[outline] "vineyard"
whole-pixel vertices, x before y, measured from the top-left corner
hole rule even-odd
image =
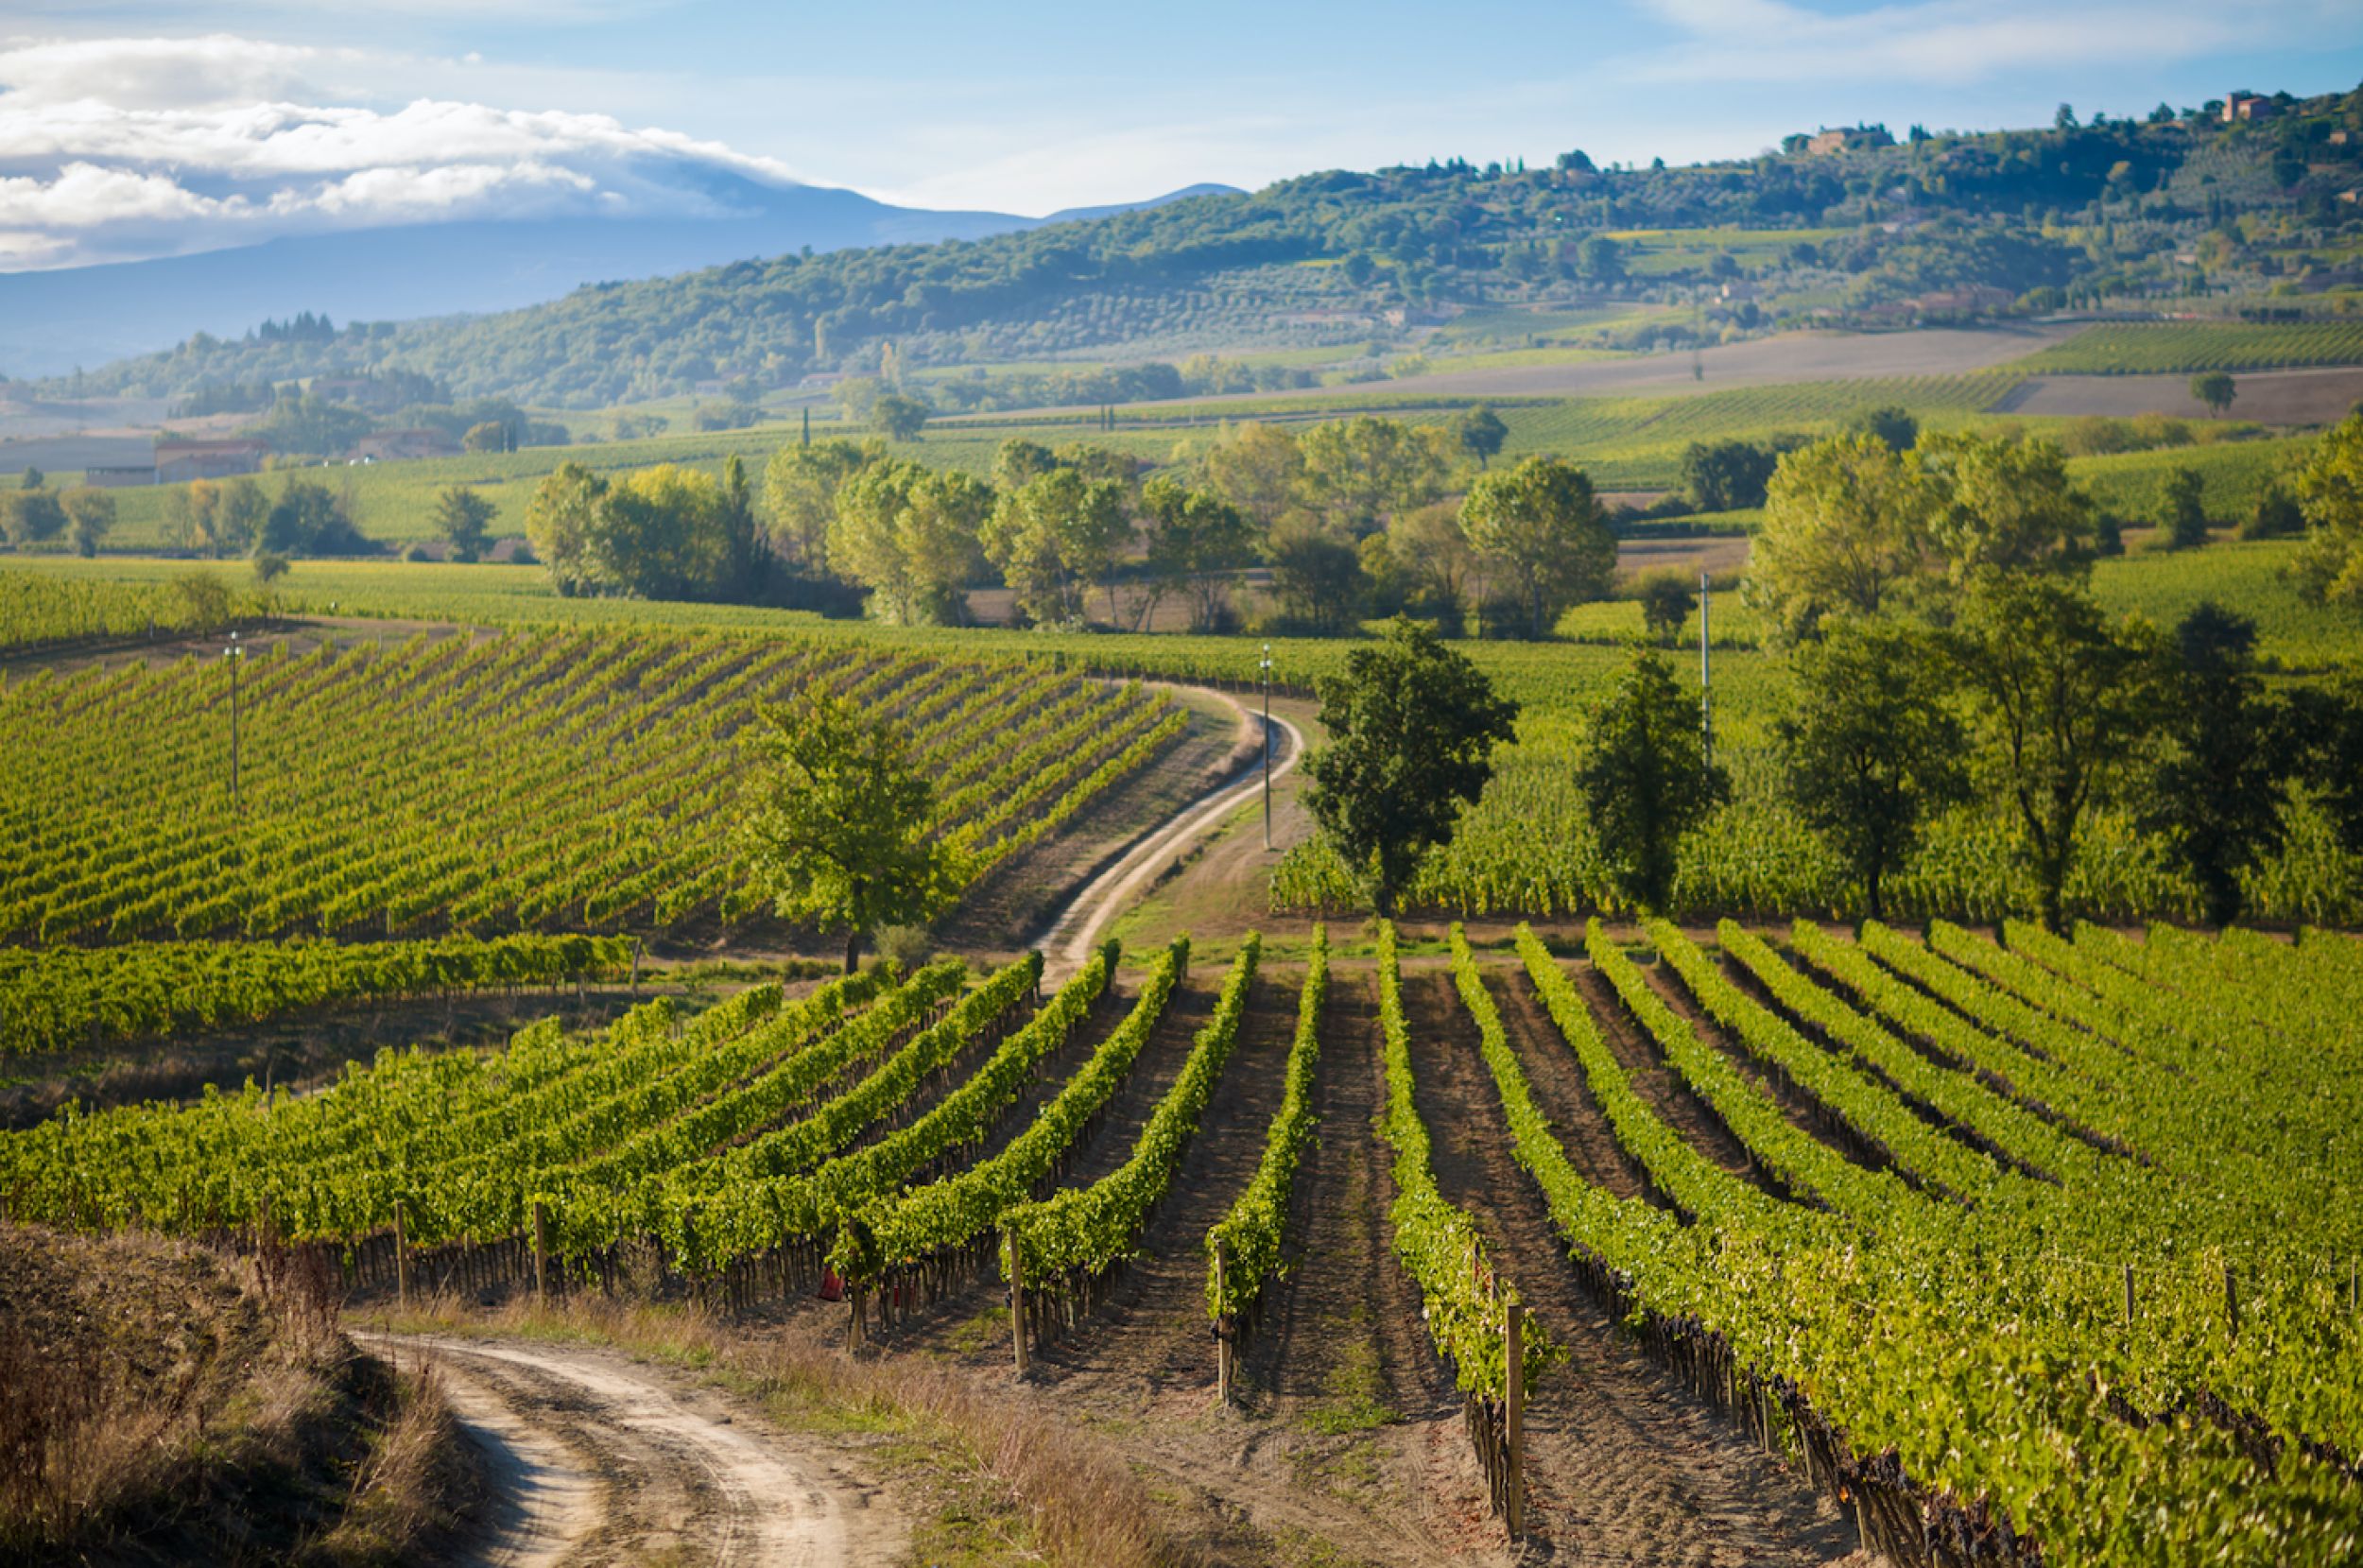
[[[270,651],[241,662],[233,794],[231,671],[219,658],[31,675],[0,693],[1,939],[21,943],[318,934],[352,938],[488,931],[657,930],[760,918],[729,830],[741,770],[734,737],[757,703],[822,686],[897,720],[936,782],[939,835],[957,849],[973,880],[1058,828],[1180,735],[1186,715],[1164,698],[1023,663],[950,660],[856,646],[707,635],[567,632],[417,638],[402,645]]]
[[[509,990],[616,979],[632,972],[635,943],[618,937],[520,935],[483,940],[458,936],[417,942],[292,943],[129,942],[96,948],[0,948],[0,1053],[33,1053],[274,1017],[306,1007],[362,999],[395,1000],[495,987]]]
[[[2363,1524],[2363,1350],[2354,1292],[2362,1243],[2352,1076],[2316,1071],[2348,1049],[2363,991],[2363,947],[2345,936],[2004,931],[1751,931],[1725,921],[1709,947],[1664,922],[1480,955],[1455,929],[1442,970],[1380,927],[1374,963],[1337,957],[1319,930],[1279,972],[1251,935],[1218,978],[1193,975],[1186,939],[1150,956],[1124,992],[1113,943],[1045,996],[1037,956],[979,975],[955,961],[841,978],[798,998],[761,985],[694,1017],[659,999],[595,1035],[537,1024],[493,1053],[388,1053],[318,1095],[262,1093],[60,1118],[0,1141],[0,1197],[12,1219],[311,1248],[357,1292],[613,1289],[655,1278],[732,1309],[781,1302],[888,1350],[939,1343],[946,1326],[1008,1293],[1002,1353],[1056,1388],[1144,1335],[1255,1410],[1337,1353],[1283,1332],[1326,1266],[1308,1239],[1349,1220],[1383,1230],[1429,1365],[1396,1374],[1446,1380],[1492,1508],[1579,1549],[1580,1425],[1566,1419],[1613,1332],[1845,1508],[1867,1542],[1904,1564],[2351,1561]],[[1384,1187],[1340,1185],[1316,1172],[1366,1142]],[[1348,1107],[1357,1078],[1375,1095],[1375,1120]]]
[[[2049,346],[2017,362],[2013,368],[2029,373],[2133,374],[2241,370],[2363,363],[2363,323],[2326,320],[2291,323],[2205,322],[2109,323],[2090,327],[2066,341]]]

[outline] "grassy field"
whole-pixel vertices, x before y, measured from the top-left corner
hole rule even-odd
[[[2363,321],[2314,321],[2288,323],[2193,322],[2102,323],[2018,361],[2019,368],[2034,373],[2134,374],[2363,364]]]
[[[1488,399],[1404,392],[1379,382],[1350,398],[1278,394],[1215,404],[1120,405],[1113,430],[1102,430],[1097,413],[1015,412],[957,417],[936,422],[917,440],[889,443],[895,456],[983,475],[1003,440],[1021,437],[1051,445],[1091,440],[1159,465],[1204,448],[1229,422],[1261,419],[1298,426],[1371,412],[1415,422],[1443,421],[1478,403],[1490,403],[1509,426],[1505,457],[1547,453],[1580,463],[1603,490],[1659,490],[1678,485],[1682,454],[1692,441],[1828,434],[1867,406],[1901,405],[1929,428],[2004,424],[2041,435],[2061,422],[2050,417],[1987,414],[2023,377],[2013,369],[1960,374],[1816,381],[1659,396]],[[785,417],[747,430],[669,433],[647,438],[499,454],[301,471],[349,491],[365,535],[395,546],[432,538],[431,508],[448,485],[472,485],[495,506],[494,535],[520,535],[534,486],[562,461],[612,474],[670,461],[715,473],[735,454],[757,476],[772,452],[800,439],[801,418]],[[2129,516],[2146,515],[2161,469],[2186,460],[2208,476],[2211,507],[2226,518],[2244,513],[2292,443],[2271,439],[2078,461],[2078,470],[2102,502]],[[162,545],[168,487],[119,490],[112,547],[135,550]],[[1440,361],[1455,367],[1601,356],[1588,350],[1514,349]],[[831,408],[816,410],[814,437],[870,434]]]

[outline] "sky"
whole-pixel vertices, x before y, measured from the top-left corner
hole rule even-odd
[[[1546,160],[1575,146],[1600,162],[1748,157],[1792,130],[1866,120],[1966,129],[2048,123],[2060,102],[2117,116],[2234,91],[2343,92],[2363,80],[2363,7],[2354,0],[1493,0],[1306,4],[1217,0],[1158,8],[1071,0],[906,0],[888,7],[715,0],[10,0],[0,17],[0,271],[66,267],[251,243],[279,233],[536,212],[699,216],[717,198],[683,168],[850,187],[896,204],[1024,213],[1150,197],[1201,180],[1251,187],[1312,170],[1446,158]]]

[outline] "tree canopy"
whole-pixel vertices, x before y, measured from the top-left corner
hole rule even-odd
[[[1492,774],[1492,750],[1513,739],[1517,704],[1498,696],[1476,666],[1421,624],[1398,616],[1378,642],[1355,646],[1347,656],[1345,673],[1318,681],[1321,722],[1330,740],[1304,764],[1311,782],[1306,803],[1328,841],[1367,886],[1380,914],[1391,914],[1428,851],[1450,840],[1463,806],[1478,799]]]
[[[878,926],[923,924],[950,905],[964,879],[959,852],[933,834],[934,786],[909,757],[900,726],[888,715],[868,712],[843,698],[815,686],[788,703],[757,707],[749,742],[753,769],[748,784],[741,831],[753,886],[784,919],[845,932],[845,971],[854,971],[864,935]]]

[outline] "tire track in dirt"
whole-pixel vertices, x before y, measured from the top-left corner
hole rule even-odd
[[[431,1360],[443,1376],[453,1405],[467,1430],[492,1450],[491,1473],[506,1495],[492,1536],[470,1560],[509,1568],[640,1563],[656,1559],[710,1562],[721,1568],[812,1564],[882,1568],[902,1559],[908,1525],[875,1485],[856,1475],[839,1457],[751,1422],[742,1426],[723,1396],[587,1347],[368,1335],[371,1346]]]
[[[1854,1532],[1818,1495],[1643,1358],[1592,1302],[1532,1181],[1514,1161],[1496,1089],[1478,1053],[1475,1024],[1443,973],[1405,977],[1419,1107],[1430,1133],[1439,1188],[1475,1217],[1499,1273],[1516,1283],[1537,1323],[1572,1356],[1542,1381],[1527,1407],[1530,1555],[1566,1560],[1737,1568],[1844,1561],[1857,1549]]]

